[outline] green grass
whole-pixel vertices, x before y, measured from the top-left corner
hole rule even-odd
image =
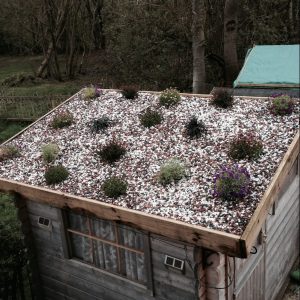
[[[0,143],[1,143],[13,136],[27,126],[28,126],[28,123],[16,122],[8,122],[0,121]]]
[[[47,95],[72,95],[80,89],[82,85],[82,80],[60,82],[53,80],[40,80],[38,83],[34,84],[33,83],[25,84],[23,82],[22,86],[14,87],[8,87],[0,86],[3,94],[8,96],[12,95],[17,96],[25,96],[38,95],[42,96]],[[0,82],[12,76],[19,74],[29,74],[34,75],[34,73],[37,69],[43,58],[42,56],[22,56],[14,57],[4,56],[0,56]]]
[[[36,95],[40,96],[53,95],[71,95],[76,93],[80,88],[76,82],[58,82],[60,83],[54,82],[48,82],[37,85],[20,87],[7,88],[5,91],[5,95],[10,96],[8,95],[15,96],[29,96]]]
[[[33,74],[35,69],[37,68],[42,59],[42,56],[27,57],[21,56],[14,57],[6,56],[0,56],[0,81],[1,81],[8,77],[18,73],[24,73]]]

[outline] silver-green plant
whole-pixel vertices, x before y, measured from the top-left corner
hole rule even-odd
[[[85,100],[90,100],[96,97],[96,91],[95,87],[86,87],[83,92],[84,101]]]
[[[159,182],[164,185],[170,184],[170,183],[178,181],[183,178],[186,174],[186,166],[179,159],[173,158],[169,160],[165,163],[165,164],[161,166],[159,174]]]
[[[50,143],[43,146],[42,147],[42,155],[43,159],[46,163],[50,163],[54,161],[57,157],[59,153],[60,150],[58,145],[54,143]]]

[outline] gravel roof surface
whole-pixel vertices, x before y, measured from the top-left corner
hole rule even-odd
[[[82,100],[80,94],[34,125],[9,143],[21,148],[21,156],[8,161],[0,162],[0,176],[33,185],[47,187],[44,176],[47,167],[41,156],[41,147],[50,142],[57,142],[62,152],[54,164],[63,164],[70,173],[68,179],[60,184],[52,185],[49,188],[144,212],[153,214],[240,235],[244,230],[294,136],[299,128],[299,104],[291,116],[273,116],[268,109],[269,99],[241,99],[236,96],[233,108],[228,110],[216,108],[209,104],[209,98],[189,97],[182,97],[179,104],[170,108],[158,107],[158,95],[140,92],[137,100],[126,100],[116,91],[104,91],[101,96],[89,102]],[[231,202],[213,198],[212,194],[214,173],[223,165],[233,163],[246,167],[251,176],[251,194],[241,201]],[[263,155],[256,161],[233,161],[227,156],[228,142],[240,132],[246,132],[254,129],[263,141],[264,149]],[[164,186],[157,182],[157,175],[162,164],[172,157],[178,158],[187,165],[188,176],[175,184]],[[126,154],[113,165],[103,163],[95,152],[113,139],[123,142],[127,150]],[[116,199],[107,198],[101,189],[102,182],[111,176],[120,176],[127,180],[128,184],[127,194]],[[206,124],[209,133],[204,137],[192,141],[184,135],[184,125],[194,115]],[[163,123],[147,130],[140,124],[139,115],[149,107],[155,107],[163,114]],[[60,129],[50,128],[49,123],[55,114],[66,109],[73,113],[76,122],[69,127]],[[90,126],[92,120],[106,114],[114,123],[105,132],[93,133]]]

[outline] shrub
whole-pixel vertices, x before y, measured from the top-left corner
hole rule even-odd
[[[293,112],[294,104],[292,99],[287,95],[277,95],[273,97],[270,107],[270,111],[275,115],[288,115],[292,113]]]
[[[161,94],[159,98],[159,102],[161,106],[164,106],[168,108],[171,106],[175,105],[181,100],[179,92],[175,89],[171,88],[168,89],[164,90]]]
[[[212,104],[218,107],[223,108],[227,108],[232,107],[233,103],[233,97],[231,92],[230,92],[226,89],[222,88],[218,88],[213,91],[212,102]]]
[[[50,124],[55,129],[61,128],[69,126],[74,122],[74,118],[72,113],[66,110],[66,111],[61,112],[56,115],[52,120]]]
[[[243,198],[249,194],[249,190],[250,176],[246,168],[235,166],[227,167],[223,166],[215,175],[214,180],[214,188],[213,195],[216,197],[221,198],[225,200],[235,200]]]
[[[83,93],[84,100],[90,100],[96,97],[96,88],[92,86],[93,87],[88,87],[84,88]]]
[[[125,147],[120,144],[120,143],[113,141],[103,147],[98,153],[102,160],[108,163],[112,163],[120,159],[126,152],[126,151]]]
[[[69,175],[69,173],[67,169],[63,166],[61,165],[57,165],[59,166],[53,166],[48,168],[45,173],[45,178],[46,182],[48,185],[55,184],[59,183],[65,180],[66,180]]]
[[[241,133],[235,138],[231,141],[229,148],[229,156],[234,159],[249,159],[249,160],[258,158],[261,154],[263,150],[263,145],[261,141],[256,136],[253,132],[250,132],[246,133]]]
[[[117,198],[122,195],[126,194],[127,188],[127,182],[126,182],[121,179],[117,177],[112,177],[108,179],[103,183],[102,188],[106,196],[110,197],[111,198]]]
[[[192,139],[194,138],[198,138],[206,134],[207,132],[206,126],[202,120],[198,121],[196,117],[195,116],[190,119],[190,120],[185,126],[185,131],[188,136]]]
[[[101,131],[103,131],[109,127],[111,123],[110,119],[106,116],[103,116],[98,119],[93,120],[92,122],[91,129],[92,131],[97,133]]]
[[[149,128],[156,125],[161,123],[162,121],[162,117],[159,112],[152,110],[148,108],[144,114],[140,116],[140,120],[142,125],[148,128]]]
[[[183,178],[186,174],[185,166],[184,165],[180,160],[174,158],[169,160],[162,166],[161,166],[159,174],[159,182],[164,185],[171,184],[169,183],[174,182],[178,181]]]
[[[16,146],[6,145],[1,147],[0,148],[0,161],[3,161],[7,160],[12,159],[19,156],[20,155],[20,151],[19,150]]]
[[[122,86],[121,88],[121,92],[124,98],[125,97],[127,99],[133,99],[138,97],[138,90],[136,86],[132,85],[128,85],[126,86]]]
[[[59,148],[57,144],[53,143],[49,143],[49,144],[42,146],[42,156],[45,162],[48,163],[53,162],[57,157],[59,153]]]

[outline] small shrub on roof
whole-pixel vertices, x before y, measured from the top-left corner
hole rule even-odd
[[[127,99],[134,99],[138,97],[138,90],[136,86],[134,85],[125,85],[127,86],[122,86],[121,88],[121,92],[124,98],[125,97]]]
[[[162,92],[159,98],[159,102],[161,106],[164,106],[168,108],[179,103],[181,98],[179,93],[176,89],[172,88],[168,88]]]
[[[110,119],[106,116],[103,116],[97,119],[95,119],[92,121],[91,130],[96,133],[103,131],[108,128],[111,124],[111,123]]]
[[[7,160],[12,159],[19,156],[20,155],[20,151],[19,150],[16,146],[9,145],[5,145],[1,147],[0,148],[0,161],[4,161]]]
[[[228,89],[220,88],[219,88],[214,90],[212,95],[213,95],[211,100],[212,104],[218,107],[223,108],[227,108],[232,107],[233,103],[233,99],[232,92],[227,90]]]
[[[63,166],[61,165],[57,165],[59,166],[53,166],[48,168],[45,173],[45,178],[46,182],[48,185],[60,183],[68,178],[69,174],[68,170]]]
[[[95,86],[92,86],[84,88],[83,92],[83,96],[84,100],[91,100],[95,98],[100,96],[101,94],[101,89]]]
[[[103,183],[102,188],[106,196],[110,197],[111,198],[117,198],[122,195],[126,194],[127,188],[127,182],[117,177],[112,177],[108,179]]]
[[[230,144],[228,154],[231,158],[239,160],[244,159],[252,160],[253,159],[257,159],[262,153],[263,149],[263,145],[260,139],[252,132],[249,132],[245,133],[241,133],[232,140]]]
[[[69,126],[74,122],[74,118],[72,113],[66,110],[66,111],[59,112],[58,114],[54,116],[54,117],[50,123],[51,127],[55,128],[53,129],[58,129]]]
[[[120,143],[115,141],[111,141],[111,142],[104,146],[101,150],[97,152],[98,154],[104,162],[111,163],[113,163],[121,158],[126,152],[126,150],[124,146]]]
[[[192,139],[201,137],[207,133],[207,129],[203,121],[202,120],[198,121],[196,117],[194,115],[185,126],[185,133]]]
[[[149,128],[156,125],[161,123],[162,121],[162,117],[160,113],[154,110],[152,110],[148,108],[145,112],[145,113],[140,116],[140,121],[143,126]]]
[[[54,143],[49,143],[49,144],[42,146],[42,155],[43,159],[46,163],[50,163],[54,161],[57,157],[59,153],[59,149],[60,150],[58,145]]]
[[[283,116],[284,115],[288,115],[292,114],[294,106],[294,103],[292,99],[287,95],[274,95],[272,101],[271,100],[270,110],[272,114],[277,115]]]
[[[174,158],[169,160],[162,166],[161,166],[159,174],[159,182],[164,185],[170,184],[170,183],[178,181],[183,178],[186,174],[186,169],[184,165],[180,160]]]
[[[214,187],[213,196],[219,198],[226,200],[232,201],[243,198],[249,194],[250,175],[246,168],[240,167],[236,166],[224,166],[215,174],[214,179]]]

